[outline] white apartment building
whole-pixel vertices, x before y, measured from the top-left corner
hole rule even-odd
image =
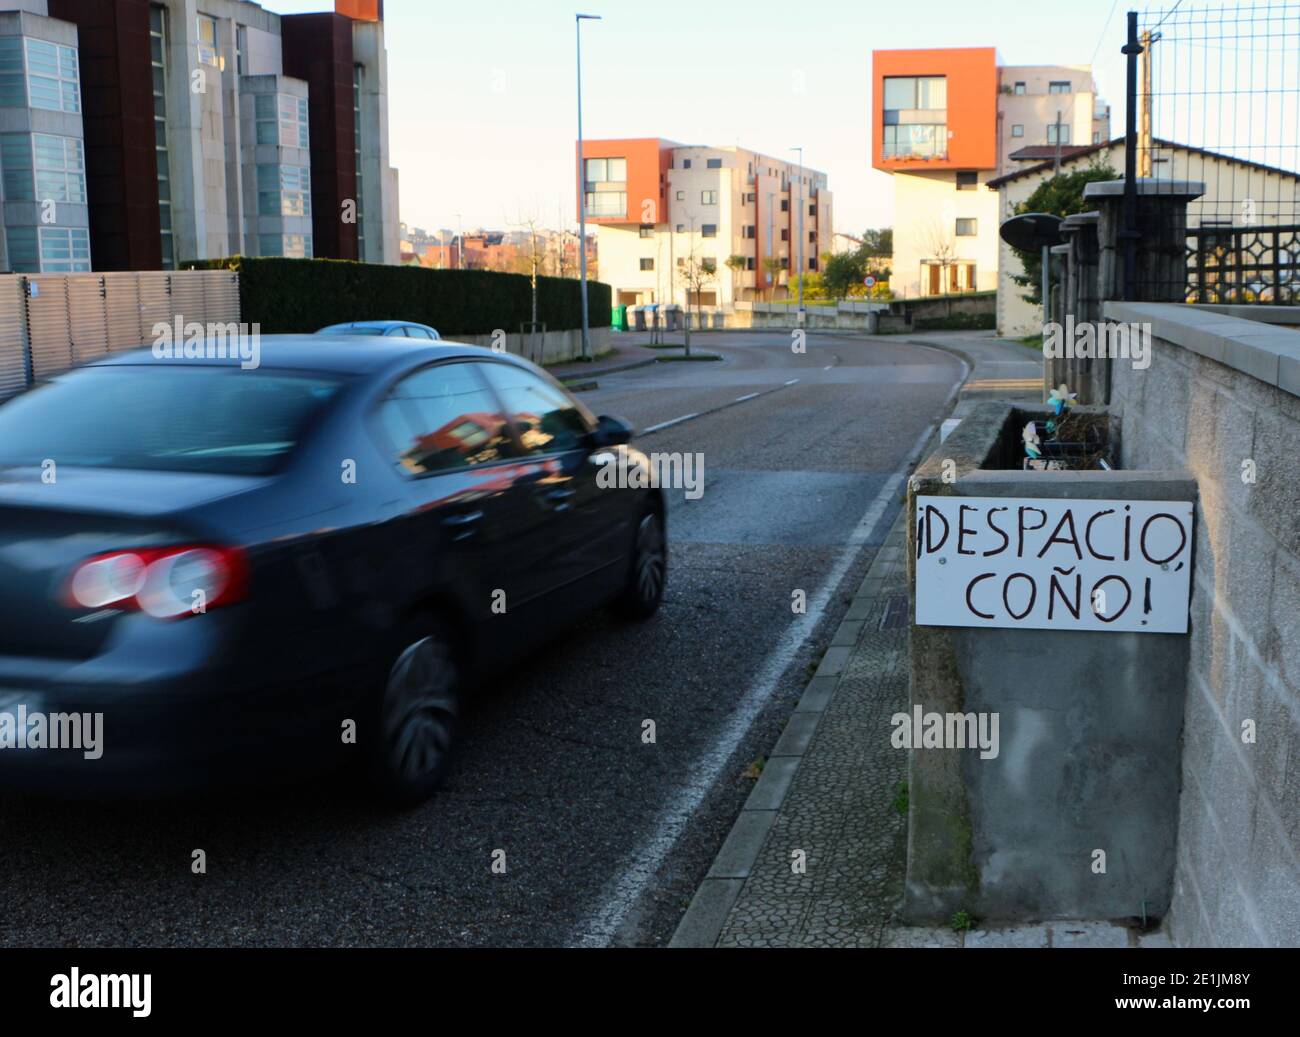
[[[874,52],[875,103],[873,112],[874,166],[892,176],[894,196],[894,250],[890,288],[897,297],[917,297],[997,289],[1001,254],[999,234],[1000,214],[996,193],[985,188],[988,182],[1026,164],[1043,162],[1060,150],[1063,158],[1109,136],[1109,109],[1098,100],[1090,69],[1084,66],[1003,66],[992,47]]]
[[[737,302],[786,297],[794,288],[799,269],[815,274],[832,248],[832,196],[824,173],[800,165],[797,157],[779,159],[739,147],[688,146],[654,139],[629,141],[609,140],[587,142],[585,148],[588,221],[596,226],[601,280],[613,286],[615,304],[674,304],[726,309]]]

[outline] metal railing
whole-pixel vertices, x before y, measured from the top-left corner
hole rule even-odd
[[[1188,229],[1188,268],[1187,301],[1193,303],[1300,305],[1300,224],[1276,226],[1202,226]]]

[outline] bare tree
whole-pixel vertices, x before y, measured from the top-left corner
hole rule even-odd
[[[947,294],[949,269],[953,266],[956,259],[957,248],[952,234],[936,220],[932,220],[923,233],[923,249],[930,257],[932,262],[940,267],[940,294]]]

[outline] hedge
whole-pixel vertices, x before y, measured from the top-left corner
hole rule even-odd
[[[235,258],[187,263],[192,268],[237,270],[240,276],[241,316],[246,323],[259,323],[265,334],[310,333],[328,325],[365,320],[402,320],[431,325],[446,337],[490,334],[499,328],[514,334],[532,317],[532,288],[528,276],[477,270],[433,270],[416,267],[387,266],[326,259]],[[580,282],[573,279],[538,277],[538,319],[551,331],[576,329],[581,326]],[[590,327],[611,325],[611,286],[598,282],[588,282]]]

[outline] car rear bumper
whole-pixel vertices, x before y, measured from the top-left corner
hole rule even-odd
[[[127,791],[145,794],[269,779],[337,761],[358,749],[342,740],[344,721],[364,722],[358,713],[367,685],[363,674],[304,675],[295,681],[258,658],[243,658],[234,646],[184,644],[185,639],[210,636],[193,630],[175,632],[166,652],[111,652],[83,662],[0,656],[0,789],[32,789],[81,794]]]

